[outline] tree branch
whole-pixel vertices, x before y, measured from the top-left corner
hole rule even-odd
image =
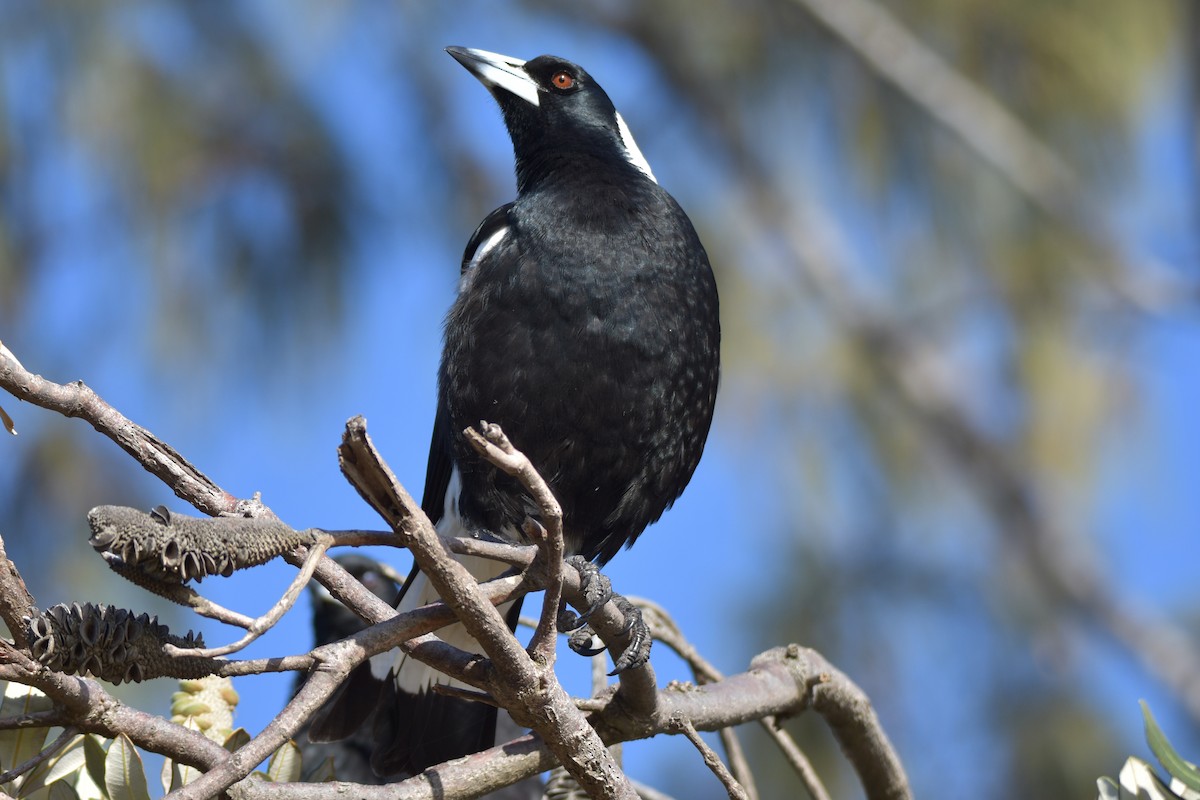
[[[494,606],[486,602],[468,571],[454,559],[431,525],[376,452],[366,432],[364,419],[356,418],[349,422],[340,453],[345,472],[365,498],[406,541],[418,564],[443,599],[454,609],[462,624],[488,655],[496,679],[490,682],[489,691],[520,722],[536,729],[564,766],[593,797],[635,800],[636,793],[609,753],[553,675],[551,667],[535,663],[508,630],[506,623]]]
[[[750,670],[707,685],[674,684],[662,690],[657,705],[661,710],[650,720],[629,714],[611,700],[603,711],[589,717],[607,745],[649,737],[675,730],[679,720],[689,720],[696,730],[712,731],[768,716],[792,716],[820,703],[847,704],[840,713],[865,728],[878,727],[878,721],[857,687],[815,651],[793,646],[771,650],[753,659]],[[265,800],[285,797],[291,800],[330,800],[350,794],[363,800],[461,800],[490,792],[556,766],[556,757],[538,734],[530,734],[480,753],[439,765],[403,782],[376,787],[334,782],[325,784],[273,784],[245,781],[232,788],[231,795],[242,800]],[[871,776],[872,783],[864,785],[869,800],[900,800],[911,797],[903,774],[885,739],[841,728],[838,742],[855,753],[852,762],[878,760],[881,766],[859,772]],[[843,742],[843,737],[864,742]]]
[[[80,380],[66,385],[56,384],[28,371],[4,344],[0,341],[0,387],[17,398],[68,417],[77,417],[85,420],[98,431],[112,440],[147,470],[164,482],[178,496],[204,512],[212,515],[237,512],[243,502],[223,490],[168,445],[148,431],[127,419]]]

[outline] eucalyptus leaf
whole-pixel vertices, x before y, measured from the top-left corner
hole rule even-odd
[[[1146,740],[1155,756],[1171,776],[1191,790],[1200,791],[1200,770],[1182,758],[1169,742],[1154,718],[1147,704],[1144,700],[1139,702],[1143,712]]]

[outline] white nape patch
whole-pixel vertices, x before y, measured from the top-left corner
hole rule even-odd
[[[526,61],[495,53],[477,49],[467,49],[466,53],[478,63],[471,68],[488,87],[500,87],[536,107],[540,106],[539,86],[523,71]]]
[[[657,181],[647,161],[637,145],[629,129],[622,116],[617,111],[616,116],[620,138],[626,151],[626,157],[629,162],[657,184]]]
[[[474,269],[490,251],[494,249],[510,232],[509,226],[505,225],[493,233],[479,245],[473,254],[467,266],[465,273],[468,273]]]

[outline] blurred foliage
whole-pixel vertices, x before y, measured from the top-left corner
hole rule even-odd
[[[718,423],[733,451],[775,503],[752,541],[776,549],[743,612],[760,622],[729,631],[731,654],[795,640],[817,647],[869,690],[912,773],[918,795],[1059,797],[1088,786],[1121,749],[1113,714],[1073,677],[1085,659],[1061,599],[1040,581],[978,485],[904,402],[864,339],[813,288],[805,244],[826,255],[843,286],[919,341],[982,440],[992,444],[1040,491],[1036,506],[1063,526],[1084,563],[1099,545],[1085,528],[1101,499],[1106,451],[1141,411],[1134,348],[1156,320],[1116,288],[1146,277],[1078,229],[1037,209],[1009,180],[867,65],[795,0],[465,4],[295,2],[285,5],[22,2],[0,5],[0,335],[31,368],[68,381],[90,364],[136,363],[138,392],[203,396],[244,386],[289,386],[336,351],[379,273],[403,270],[451,283],[464,234],[511,186],[508,155],[483,149],[449,102],[441,45],[462,42],[527,55],[547,49],[582,61],[599,77],[622,75],[621,106],[663,181],[691,213],[712,256],[722,289],[726,370]],[[1103,220],[1116,220],[1139,168],[1138,140],[1149,105],[1189,87],[1171,72],[1195,57],[1196,14],[1182,0],[895,0],[885,8],[953,68],[998,100],[1079,174],[1081,191]],[[43,602],[79,599],[105,572],[72,561],[81,548],[46,544],[34,535],[83,537],[83,512],[100,501],[152,506],[145,477],[113,448],[42,414],[18,417],[21,459],[0,455],[0,531]],[[851,791],[826,733],[805,719],[802,734],[838,797]],[[911,696],[914,675],[940,674],[948,697]],[[943,774],[946,760],[966,757],[984,775]],[[760,782],[766,796],[783,796],[792,779]]]
[[[19,767],[48,747],[54,747],[52,754],[2,787],[5,796],[42,800],[149,800],[151,793],[142,755],[124,733],[111,741],[92,734],[61,734],[58,739],[50,740],[51,728],[25,728],[0,732],[0,765],[5,771]],[[238,700],[228,678],[209,678],[179,682],[180,690],[172,697],[171,721],[189,730],[200,731],[232,752],[251,740],[245,729],[232,730],[232,716]],[[3,702],[0,713],[3,717],[52,710],[54,704],[37,689],[14,683],[2,683]],[[278,782],[293,782],[300,779],[303,766],[299,749],[290,740],[270,757],[265,770],[254,773],[261,779]],[[193,767],[165,759],[161,772],[162,793],[170,792],[198,778],[201,773]],[[310,783],[335,779],[325,764],[310,769]]]
[[[1169,781],[1165,784],[1146,761],[1133,757],[1129,758],[1119,774],[1119,783],[1107,777],[1098,780],[1099,800],[1200,800],[1200,769],[1193,763],[1184,760],[1168,740],[1154,718],[1147,704],[1143,700],[1142,705],[1147,742],[1156,758],[1166,771]]]

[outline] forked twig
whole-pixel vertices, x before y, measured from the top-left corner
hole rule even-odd
[[[328,537],[319,537],[317,542],[309,549],[303,564],[282,596],[266,613],[253,620],[246,628],[246,634],[236,641],[220,647],[183,649],[168,644],[164,648],[169,655],[180,657],[215,657],[224,656],[241,650],[256,640],[273,627],[293,606],[310,581],[317,566],[332,542]]]
[[[526,456],[514,447],[498,425],[480,421],[480,431],[468,427],[463,433],[470,444],[487,460],[505,473],[518,479],[537,504],[541,517],[540,522],[529,518],[524,525],[524,533],[538,545],[545,579],[545,593],[540,617],[527,650],[532,658],[539,663],[549,665],[554,663],[558,631],[557,621],[562,599],[562,578],[564,547],[561,507],[546,483]]]

